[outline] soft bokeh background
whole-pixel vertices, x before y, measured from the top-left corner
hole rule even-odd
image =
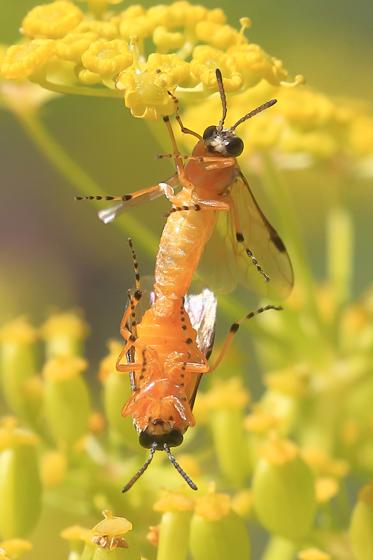
[[[88,344],[88,356],[94,365],[105,352],[105,340],[118,334],[118,327],[128,288],[132,285],[133,273],[125,237],[115,228],[100,223],[91,205],[73,202],[74,190],[43,158],[11,115],[0,111],[1,202],[0,207],[0,322],[21,314],[27,314],[39,323],[52,308],[82,307],[92,329]],[[357,97],[370,101],[372,94],[373,76],[370,70],[373,51],[371,28],[373,5],[366,0],[328,0],[305,0],[301,2],[265,0],[251,3],[240,1],[203,2],[206,6],[223,8],[232,24],[237,24],[239,17],[247,15],[254,21],[249,37],[260,43],[268,52],[281,59],[292,74],[303,73],[309,84],[338,97]],[[144,122],[134,119],[118,100],[81,98],[70,96],[56,99],[43,108],[43,118],[48,127],[73,157],[110,193],[130,192],[168,176],[170,167],[167,162],[156,161],[155,155],[160,150]],[[316,276],[322,278],[324,271],[324,216],[331,200],[328,186],[308,182],[306,186],[293,179],[292,194],[307,243],[309,255]],[[354,293],[359,294],[369,283],[372,275],[371,240],[372,185],[367,181],[353,183],[349,201],[356,228]],[[1,0],[0,43],[10,43],[16,40],[21,17],[37,2],[33,0]],[[159,235],[167,205],[163,200],[130,211]],[[139,260],[144,274],[151,274],[153,261],[138,249]],[[243,301],[243,312],[251,307]],[[56,520],[56,525],[63,526],[63,520]],[[225,327],[223,320],[218,329]],[[136,231],[132,235],[136,244]]]

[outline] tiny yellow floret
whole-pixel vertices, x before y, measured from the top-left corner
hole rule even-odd
[[[48,318],[42,326],[40,330],[41,335],[46,341],[60,336],[72,337],[70,338],[78,339],[86,337],[89,331],[89,329],[87,324],[78,312],[74,311],[67,311],[69,312],[55,313]]]
[[[54,358],[50,359],[45,365],[42,372],[45,378],[52,379],[56,381],[63,381],[74,377],[78,375],[87,368],[87,361],[82,358],[71,356],[61,356]]]
[[[231,498],[229,495],[221,493],[210,492],[202,497],[196,499],[195,513],[209,521],[218,521],[223,518],[227,516],[231,510]]]
[[[85,67],[92,72],[99,74],[105,77],[114,76],[132,64],[132,55],[128,48],[127,42],[117,39],[107,41],[103,39],[99,39],[90,45],[90,47],[82,54],[82,62]]]
[[[55,39],[61,38],[76,27],[80,23],[83,18],[83,12],[70,1],[62,0],[57,0],[51,3],[34,7],[26,16],[22,23],[22,32],[29,37],[39,37]]]
[[[331,556],[327,553],[324,552],[319,549],[315,548],[309,548],[302,551],[298,554],[298,560],[331,560]]]
[[[9,47],[4,57],[1,69],[2,75],[7,79],[14,79],[19,80],[27,78],[42,68],[45,63],[50,59],[53,54],[55,49],[55,45],[53,41],[46,39],[37,39],[32,41],[19,44]]]
[[[35,341],[37,337],[37,332],[35,328],[31,325],[26,317],[20,317],[3,326],[0,331],[0,339],[2,343],[9,344],[7,343],[24,344],[31,343]]]
[[[163,491],[160,499],[154,504],[153,509],[159,512],[181,512],[192,511],[194,507],[195,503],[194,499],[186,495],[181,492],[169,491]]]

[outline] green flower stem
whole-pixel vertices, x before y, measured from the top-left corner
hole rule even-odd
[[[160,525],[160,529],[159,542],[157,552],[157,560],[186,560],[188,557],[188,546],[190,526],[191,516],[191,512],[173,511],[175,512],[167,512],[163,513]]]
[[[343,305],[350,297],[353,272],[353,253],[354,231],[353,224],[349,212],[344,208],[337,206],[330,210],[327,220],[327,255],[328,277],[331,285],[338,305]]]
[[[45,79],[40,80],[35,82],[43,88],[54,92],[62,94],[79,95],[93,97],[101,97],[110,98],[123,99],[123,93],[116,90],[112,90],[108,88],[96,88],[80,86],[72,86],[60,84],[56,84]]]
[[[245,437],[243,426],[243,411],[238,408],[232,410],[231,408],[220,408],[211,414],[210,421],[213,436],[215,451],[220,469],[231,483],[238,488],[244,484],[248,477],[250,470],[247,446],[243,444]]]
[[[276,536],[272,536],[270,540],[264,553],[262,560],[292,560],[296,551],[296,547],[294,543],[288,540]]]
[[[78,191],[81,195],[92,195],[92,194],[105,196],[107,193],[72,159],[47,130],[39,118],[34,114],[17,114],[21,124],[26,132],[41,152],[58,170]],[[118,220],[116,223],[119,228],[123,230],[126,235],[130,235],[136,232],[136,243],[151,257],[157,248],[157,239],[146,227],[129,213],[128,213],[125,220]],[[96,201],[92,201],[97,208],[102,208],[102,204]]]

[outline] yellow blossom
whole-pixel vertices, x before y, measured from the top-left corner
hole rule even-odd
[[[88,326],[79,313],[75,311],[70,311],[66,312],[52,314],[45,322],[40,329],[41,336],[46,340],[63,335],[76,339],[86,337],[89,331]]]
[[[195,503],[194,499],[185,494],[180,492],[170,491],[163,491],[160,499],[154,504],[153,509],[159,512],[181,512],[192,511]]]
[[[67,469],[67,459],[65,454],[59,451],[48,451],[43,455],[41,465],[41,478],[42,482],[45,487],[53,487],[57,485],[64,479]]]
[[[90,44],[94,42],[98,37],[96,33],[88,31],[84,32],[77,32],[75,31],[68,34],[56,44],[56,53],[58,57],[65,60],[69,60],[73,62],[80,62],[82,54],[89,48]]]
[[[266,458],[269,463],[275,465],[283,465],[294,460],[299,454],[299,451],[295,444],[289,440],[281,439],[277,437],[272,437],[261,450],[261,455]]]
[[[204,496],[200,497],[196,499],[195,513],[209,521],[217,521],[228,515],[231,510],[231,499],[229,495],[221,493],[216,493],[215,491],[211,491]]]
[[[103,512],[104,519],[96,525],[92,530],[93,535],[92,542],[102,548],[108,548],[111,550],[114,548],[126,548],[128,547],[127,543],[123,537],[126,533],[132,530],[132,525],[126,518],[114,516],[110,510],[104,510]]]
[[[161,53],[166,53],[171,50],[181,48],[184,43],[184,37],[182,33],[178,32],[171,32],[167,30],[164,26],[157,26],[154,30],[152,38],[154,43]]]
[[[31,343],[35,341],[37,337],[37,333],[36,330],[29,322],[26,317],[20,317],[12,321],[4,326],[0,329],[0,340],[4,343],[8,344],[17,343]]]
[[[339,484],[336,479],[331,477],[324,476],[316,479],[315,484],[316,499],[319,503],[323,503],[327,502],[337,494],[339,489]]]
[[[316,473],[338,478],[343,478],[349,472],[349,465],[345,460],[339,459],[333,459],[327,456],[327,454],[321,450],[316,448],[307,448],[302,451],[302,457],[306,462]]]
[[[114,76],[124,69],[131,65],[132,61],[132,55],[126,42],[119,39],[108,41],[100,39],[91,44],[87,50],[82,54],[82,64],[89,70],[105,77]]]
[[[204,46],[198,46],[194,49],[193,56],[191,63],[191,69],[192,75],[208,89],[216,91],[217,88],[215,71],[218,67],[222,72],[224,83],[224,87],[227,92],[236,91],[240,88],[243,82],[242,77],[238,71],[233,58],[226,54],[224,51],[203,45]]]
[[[86,33],[90,32],[96,34],[97,37],[109,40],[114,39],[119,37],[119,32],[117,23],[113,20],[109,21],[99,21],[95,20],[85,19],[80,23],[74,31],[74,33]]]
[[[75,6],[72,2],[64,0],[57,0],[49,4],[40,5],[35,7],[27,14],[22,23],[22,32],[29,37],[39,37],[55,39],[62,37],[75,28],[83,18],[83,14],[81,10]]]
[[[74,525],[66,528],[61,533],[61,537],[65,540],[69,541],[72,543],[81,541],[88,544],[91,540],[92,534],[91,530],[85,528],[78,525]]]
[[[37,71],[41,69],[54,52],[55,46],[53,41],[46,39],[36,39],[32,41],[10,46],[4,57],[1,69],[2,75],[8,79],[24,79],[32,75]]]
[[[116,86],[118,90],[124,91],[124,97],[126,106],[131,109],[132,114],[137,117],[142,117],[152,119],[160,118],[159,116],[173,113],[175,109],[175,103],[167,91],[173,91],[178,83],[182,85],[187,85],[190,81],[189,65],[176,55],[172,54],[167,54],[153,53],[148,58],[147,62],[136,67],[131,67],[121,72],[116,82]]]
[[[248,391],[243,385],[241,378],[237,377],[233,377],[228,380],[220,381],[222,380],[217,380],[213,383],[211,388],[207,393],[203,394],[203,405],[205,412],[220,409],[234,408],[232,409],[243,408],[250,400],[250,396]]]
[[[0,542],[0,550],[3,550],[5,554],[12,558],[17,558],[24,553],[29,552],[32,548],[32,543],[27,540],[18,538],[14,538]],[[7,556],[3,556],[4,560],[6,560]],[[0,553],[0,559],[2,558]]]
[[[240,491],[233,495],[232,500],[232,510],[236,513],[242,517],[247,517],[251,513],[253,506],[253,499],[251,490],[244,489]]]
[[[309,548],[301,551],[298,555],[298,560],[331,560],[331,556],[327,553],[324,552],[319,549],[315,548]]]
[[[275,415],[270,412],[257,407],[254,411],[245,418],[244,425],[247,430],[254,433],[261,434],[265,434],[277,427],[279,424],[279,419]]]
[[[46,379],[52,379],[58,381],[63,381],[76,376],[87,368],[87,363],[84,359],[72,356],[62,356],[50,359],[45,365],[43,369],[43,374]]]

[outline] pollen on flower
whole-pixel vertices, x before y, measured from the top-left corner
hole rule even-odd
[[[84,338],[89,332],[88,326],[79,313],[75,311],[68,311],[70,312],[58,313],[54,313],[45,321],[40,330],[41,336],[46,340],[61,336],[61,335],[70,337],[76,339]]]
[[[53,487],[57,485],[64,479],[67,469],[67,459],[65,454],[59,451],[47,451],[42,457],[40,474],[42,482],[45,487]]]
[[[204,404],[207,410],[223,409],[230,408],[243,408],[250,400],[250,396],[246,388],[244,387],[241,379],[237,377],[233,377],[228,380],[220,381],[218,380],[213,383],[212,387],[204,396]]]
[[[66,0],[57,0],[49,4],[37,6],[30,11],[23,20],[21,29],[24,34],[30,37],[39,38],[46,38],[57,39],[62,37],[75,28],[80,23],[83,18],[83,12],[71,2]]]
[[[232,503],[231,498],[229,495],[221,493],[216,493],[212,491],[202,497],[197,498],[195,508],[195,513],[209,521],[218,521],[223,518],[227,516],[231,510]]]
[[[21,555],[32,550],[32,543],[25,539],[17,538],[13,538],[15,539],[10,539],[0,542],[0,547],[4,552],[4,554],[8,555],[12,558],[17,558]],[[3,557],[6,560],[6,556]],[[1,554],[0,557],[1,560]]]
[[[52,379],[56,381],[63,381],[74,377],[78,375],[87,368],[87,362],[82,358],[77,357],[73,356],[58,356],[60,357],[53,358],[46,362],[42,372],[45,378]]]
[[[2,65],[1,70],[2,75],[8,79],[14,79],[18,80],[27,78],[43,67],[43,66],[49,59],[54,52],[55,46],[53,41],[46,39],[37,39],[28,42],[10,46],[5,54]]]
[[[299,450],[295,444],[289,440],[283,439],[278,438],[280,437],[275,436],[268,441],[263,447],[261,451],[261,455],[266,458],[269,463],[276,465],[283,465],[294,460],[299,454]]]
[[[126,533],[132,530],[132,524],[126,518],[113,516],[112,512],[109,510],[105,510],[102,512],[105,519],[98,523],[92,530],[92,542],[102,548],[108,548],[111,550],[115,548],[127,548],[128,544],[123,537]]]
[[[266,375],[265,382],[266,386],[275,391],[289,395],[300,396],[307,394],[310,375],[310,367],[306,364],[298,364],[298,365],[284,369],[285,370],[276,371]]]
[[[349,468],[347,461],[340,459],[331,459],[326,453],[319,449],[310,447],[302,450],[302,456],[306,463],[318,474],[320,474],[338,478],[342,478],[347,475]]]
[[[331,560],[331,556],[327,553],[324,552],[319,549],[315,548],[309,548],[301,551],[298,555],[298,560]]]
[[[278,427],[279,423],[279,419],[275,415],[268,411],[264,410],[259,407],[256,407],[253,412],[246,417],[244,421],[244,425],[246,429],[250,432],[258,434],[265,434]]]
[[[160,512],[181,512],[192,511],[194,507],[195,503],[194,499],[181,492],[169,491],[163,491],[160,499],[156,501],[153,507],[154,510]]]
[[[195,47],[193,53],[193,57],[191,63],[191,71],[193,76],[207,89],[216,91],[216,78],[215,71],[218,67],[221,71],[223,76],[225,91],[232,92],[239,90],[242,86],[243,80],[232,57],[231,57],[221,50],[204,45]]]
[[[20,317],[3,326],[0,331],[0,340],[4,343],[17,343],[15,344],[24,343],[30,343],[34,342],[37,338],[37,332],[35,328],[30,324],[26,317]]]
[[[82,54],[88,49],[91,43],[95,41],[98,37],[94,32],[87,31],[85,32],[77,32],[75,31],[68,34],[62,39],[56,43],[56,52],[58,57],[64,60],[68,60],[74,62],[80,62]]]
[[[68,527],[61,532],[61,537],[66,540],[72,543],[77,542],[82,542],[87,543],[91,542],[92,532],[90,530],[78,525],[74,525],[69,527]]]
[[[82,64],[90,71],[105,77],[117,74],[132,64],[132,55],[126,42],[119,39],[108,41],[100,39],[91,44],[87,50],[82,54]]]
[[[337,495],[339,488],[339,483],[335,478],[323,476],[324,477],[318,477],[315,482],[315,488],[316,498],[319,503],[325,503]]]

